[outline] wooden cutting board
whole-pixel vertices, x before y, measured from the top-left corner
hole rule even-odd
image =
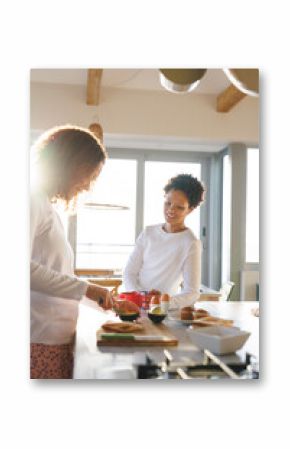
[[[102,328],[97,331],[97,346],[112,346],[131,347],[154,346],[176,346],[178,342],[177,338],[173,335],[168,327],[164,323],[156,324],[152,323],[148,317],[143,317],[138,321],[144,326],[144,330],[133,333],[131,334],[139,337],[144,336],[157,336],[156,340],[127,340],[121,337],[110,340],[103,339],[101,335],[106,333]],[[162,336],[166,337],[166,340],[158,340],[158,336]]]

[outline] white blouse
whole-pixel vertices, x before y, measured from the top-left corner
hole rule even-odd
[[[125,291],[131,291],[135,290],[139,291],[155,289],[171,295],[170,308],[178,308],[191,305],[198,299],[200,294],[201,272],[201,241],[197,239],[190,229],[177,233],[168,233],[163,230],[161,224],[148,226],[139,236],[136,242],[135,247],[128,261],[123,274]]]
[[[44,192],[36,191],[31,194],[30,239],[31,267],[31,343],[64,344],[70,342],[75,331],[78,313],[78,305],[79,301],[85,293],[87,288],[87,282],[81,281],[73,275],[73,252],[66,238],[63,226],[59,216]]]

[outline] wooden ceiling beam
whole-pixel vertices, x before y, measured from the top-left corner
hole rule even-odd
[[[99,103],[100,93],[101,79],[103,70],[101,69],[88,69],[87,78],[87,105],[98,105]]]
[[[227,112],[230,110],[247,95],[238,89],[232,84],[230,86],[218,95],[217,100],[217,112]]]

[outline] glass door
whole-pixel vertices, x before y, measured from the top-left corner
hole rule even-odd
[[[82,201],[83,205],[78,209],[77,218],[76,263],[76,268],[91,268],[120,270],[124,266],[129,254],[131,251],[135,242],[136,194],[137,161],[124,159],[108,159],[102,172],[90,194],[85,197]]]

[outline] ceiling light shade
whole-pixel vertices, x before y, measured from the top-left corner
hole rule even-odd
[[[223,69],[228,78],[234,86],[242,92],[248,95],[253,96],[259,96],[259,69]]]
[[[167,90],[174,93],[186,93],[190,92],[196,88],[200,82],[201,78],[205,75],[207,69],[159,69],[160,78],[160,82],[163,87]]]

